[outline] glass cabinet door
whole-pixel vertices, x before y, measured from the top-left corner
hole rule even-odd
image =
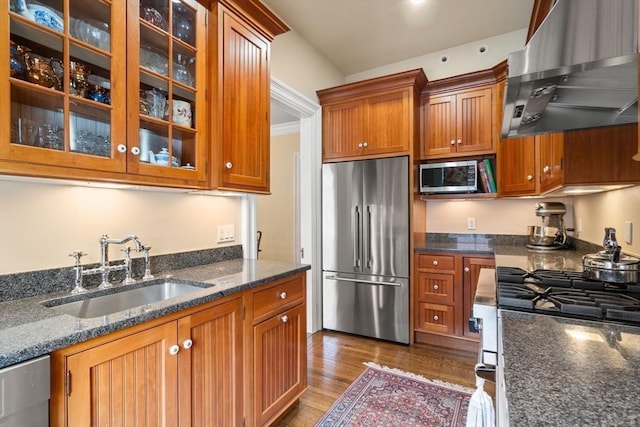
[[[139,145],[130,148],[128,172],[145,175],[204,180],[205,148],[203,144],[205,119],[204,77],[206,33],[205,19],[206,9],[195,1],[183,0],[140,0],[138,7],[129,5],[129,41],[138,40],[138,46],[129,46],[129,59],[128,74],[130,90],[135,89],[129,96],[129,141],[137,141]],[[137,53],[139,61],[133,60]]]
[[[79,167],[103,171],[124,172],[126,168],[126,52],[125,47],[126,21],[124,0],[10,0],[6,6],[9,12],[9,33],[1,36],[9,46],[9,78],[0,77],[9,94],[8,109],[0,109],[4,123],[10,123],[10,129],[0,131],[0,156],[5,159],[69,167]]]

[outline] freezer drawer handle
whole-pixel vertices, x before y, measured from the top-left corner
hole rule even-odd
[[[358,283],[364,283],[374,285],[379,285],[390,286],[401,287],[402,285],[401,283],[382,281],[373,281],[363,280],[348,278],[344,278],[336,276],[326,276],[326,279],[330,280],[343,281]]]

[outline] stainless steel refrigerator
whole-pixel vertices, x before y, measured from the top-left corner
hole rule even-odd
[[[322,169],[323,301],[323,328],[404,343],[409,343],[409,170],[408,157],[400,157],[324,164]]]

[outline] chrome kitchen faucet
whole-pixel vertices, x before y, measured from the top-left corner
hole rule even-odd
[[[144,280],[153,278],[150,272],[150,265],[149,254],[150,246],[144,246],[138,237],[134,235],[129,235],[122,239],[111,239],[105,234],[99,239],[100,251],[100,266],[89,269],[83,269],[81,265],[81,257],[86,254],[78,250],[69,255],[75,258],[75,285],[71,293],[73,294],[85,292],[86,290],[83,286],[82,281],[83,275],[101,274],[102,279],[98,289],[106,289],[113,286],[109,281],[109,272],[114,271],[125,270],[125,278],[122,283],[125,284],[130,284],[135,282],[131,275],[131,261],[130,252],[131,248],[127,246],[123,249],[124,255],[124,261],[120,264],[109,265],[108,254],[109,244],[124,244],[133,241],[137,252],[144,252],[145,272],[142,278]]]

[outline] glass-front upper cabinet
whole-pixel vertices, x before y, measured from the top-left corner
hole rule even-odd
[[[44,176],[111,179],[163,185],[200,186],[206,181],[206,110],[205,95],[206,75],[206,8],[192,0],[0,0],[0,5],[8,11],[9,31],[0,31],[0,43],[6,43],[5,57],[10,66],[0,68],[0,85],[7,98],[0,98],[0,119],[11,126],[0,126],[0,169],[29,173],[29,165],[34,165],[34,174]]]
[[[124,0],[1,0],[9,14],[9,31],[0,35],[0,43],[5,42],[8,47],[9,65],[0,72],[0,82],[7,97],[1,100],[0,118],[10,126],[0,126],[0,157],[7,160],[49,165],[53,168],[70,167],[111,172],[124,172],[126,168],[126,12]]]
[[[128,51],[128,73],[130,94],[128,99],[129,117],[129,141],[139,141],[139,145],[129,149],[129,172],[145,175],[204,180],[205,156],[207,152],[204,140],[206,121],[205,84],[206,50],[206,9],[194,0],[141,0],[137,7],[130,1],[128,15],[129,19],[128,38],[138,42],[138,49]]]

